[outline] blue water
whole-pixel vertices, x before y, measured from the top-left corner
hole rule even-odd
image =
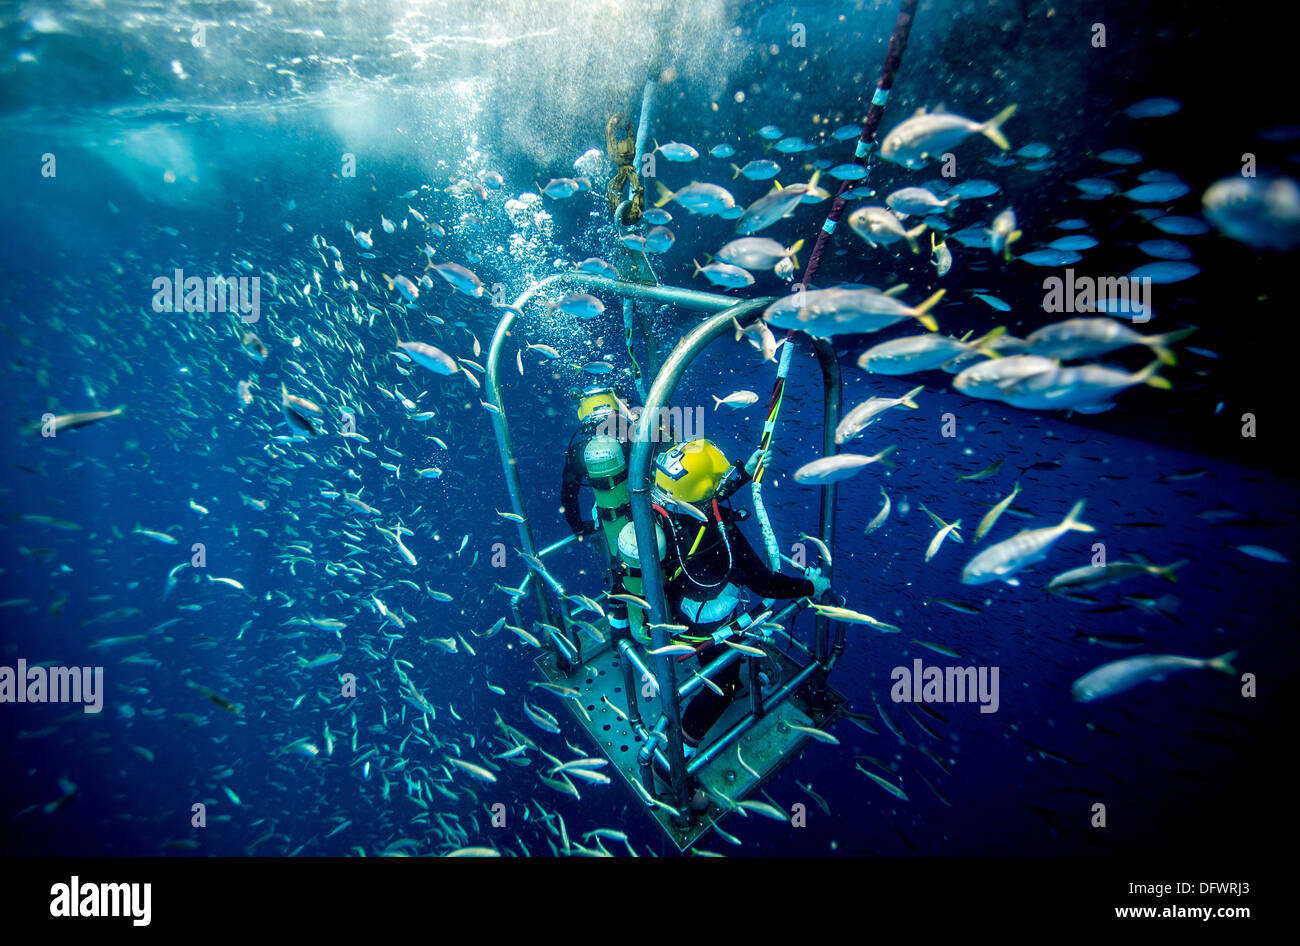
[[[850,161],[853,147],[828,133],[864,116],[896,9],[893,4],[689,4],[648,13],[636,4],[328,4],[274,11],[237,4],[33,4],[0,12],[5,242],[0,298],[10,375],[3,402],[0,661],[105,667],[105,707],[0,704],[5,853],[89,855],[375,855],[405,837],[424,855],[464,844],[549,855],[554,838],[536,807],[563,815],[570,838],[598,828],[626,829],[639,853],[673,851],[623,787],[583,785],[576,801],[538,782],[539,765],[503,762],[495,785],[442,774],[449,753],[474,762],[505,750],[494,712],[562,759],[592,750],[558,701],[531,690],[533,652],[507,632],[481,640],[525,574],[498,455],[482,393],[458,378],[398,373],[390,328],[483,364],[497,314],[438,279],[407,307],[379,275],[420,277],[425,242],[510,298],[586,256],[619,257],[604,198],[603,123],[612,111],[635,116],[646,77],[663,79],[653,136],[695,145],[697,162],[658,165],[669,188],[709,179],[750,204],[770,185],[731,178],[730,161],[778,158],[782,185],[809,179],[804,161]],[[1081,854],[1226,851],[1269,828],[1287,749],[1283,696],[1295,677],[1291,591],[1298,501],[1289,452],[1291,255],[1255,250],[1214,233],[1184,237],[1202,274],[1157,290],[1151,332],[1200,326],[1171,369],[1172,391],[1128,390],[1108,414],[1061,416],[966,398],[942,371],[889,379],[855,367],[865,347],[911,330],[838,338],[846,407],[923,384],[918,410],[894,409],[848,450],[899,446],[893,469],[870,468],[840,485],[832,587],[853,607],[904,629],[889,635],[855,624],[830,682],[871,718],[878,700],[908,742],[844,722],[767,787],[778,805],[808,804],[806,828],[732,817],[723,824],[744,846],[706,837],[707,850],[754,855]],[[1016,101],[1009,140],[1049,144],[1051,167],[994,166],[988,140],[962,144],[960,176],[995,180],[1002,193],[961,203],[950,229],[981,225],[1013,204],[1027,251],[1074,231],[1098,238],[1076,271],[1119,275],[1150,260],[1134,244],[1162,236],[1121,196],[1085,202],[1071,181],[1108,175],[1126,190],[1152,168],[1178,173],[1192,191],[1159,209],[1195,217],[1203,190],[1254,153],[1261,168],[1294,174],[1295,138],[1265,131],[1294,122],[1272,98],[1221,98],[1203,64],[1248,39],[1252,68],[1281,68],[1270,37],[1125,3],[1078,13],[1026,2],[923,4],[880,133],[927,104],[982,120]],[[615,297],[603,318],[586,324],[530,306],[505,348],[502,388],[537,545],[565,537],[557,496],[579,365],[609,355],[614,382],[631,389]],[[1019,338],[1046,323],[1041,270],[952,242],[954,270],[939,281],[925,256],[870,249],[841,223],[815,283],[909,284],[909,302],[946,288],[934,316],[954,336],[1003,324]],[[764,495],[783,547],[816,528],[818,492],[791,479],[821,448],[821,378],[807,338],[798,338]],[[704,406],[704,435],[738,458],[756,445],[774,371],[728,337],[698,358],[676,393],[681,407]],[[1016,586],[960,584],[975,522],[1018,481],[1024,491],[981,546],[1059,520],[1081,498],[1096,535],[1070,534]],[[154,312],[152,281],[179,268],[196,275],[260,275],[265,363],[248,357],[230,314]],[[933,739],[888,698],[891,671],[913,661],[999,667],[1000,708],[942,704]],[[1089,705],[1072,701],[1070,683],[1106,661],[1146,653],[1206,657],[1238,649],[1237,677],[1195,670]],[[1161,565],[1188,558],[1174,585],[1152,576],[1097,590],[1090,605],[1044,594],[1050,576],[1089,563],[1097,541],[1111,562],[1139,554]],[[733,224],[671,206],[676,245],[651,261],[664,284],[703,286],[692,265],[733,237]],[[324,405],[332,432],[348,409],[374,457],[335,436],[285,443],[279,385]],[[43,415],[123,406],[125,414],[48,440],[26,430]],[[572,590],[598,594],[603,565],[590,550],[555,557],[554,574]],[[830,202],[801,207],[761,235],[811,248]],[[661,354],[700,320],[697,313],[645,306]],[[429,735],[400,696],[395,658],[438,711]],[[763,151],[756,129],[770,122],[819,146],[798,156]],[[535,182],[590,173],[594,192],[537,204]],[[881,164],[868,181],[881,195],[940,176]],[[206,546],[206,575],[236,579],[243,592],[186,568],[166,599],[163,583],[196,542]],[[921,502],[969,536],[922,561],[933,530]],[[1133,121],[1118,111],[1157,94],[1179,99],[1177,115]],[[506,181],[484,199],[445,189],[489,169]],[[408,566],[376,527],[401,520],[419,565]],[[526,698],[561,718],[563,737],[540,731],[523,716]],[[745,388],[761,396],[754,408],[713,411],[711,397]],[[347,489],[383,512],[372,522],[323,492]],[[559,361],[529,356],[521,379],[514,352],[524,341],[555,346]],[[784,294],[789,286],[769,272],[737,298]],[[1144,155],[1130,168],[1098,161],[1095,153],[1123,146]],[[857,761],[905,788],[903,803],[860,774]],[[445,782],[422,806],[409,799],[406,779]],[[310,616],[346,621],[340,637],[288,621]],[[371,596],[414,620],[382,630]],[[459,635],[478,652],[449,654],[425,640]],[[866,536],[884,488],[894,505],[887,524]],[[423,424],[379,387],[437,413]],[[191,681],[243,707],[237,716],[204,698]],[[299,662],[342,649],[343,661],[307,670]],[[1275,549],[1285,564],[1246,556],[1237,545]],[[506,802],[508,827],[490,828],[486,808]],[[1126,350],[1108,360],[1137,370],[1147,353]],[[1002,314],[972,296],[988,291],[1013,306]],[[1133,650],[1088,641],[1110,636],[1142,639]],[[408,208],[447,228],[445,238],[424,231]],[[306,737],[321,751],[311,758],[283,750]],[[1106,49],[1087,43],[1094,22],[1108,25]],[[338,695],[343,671],[356,674],[357,698]],[[76,798],[49,813],[64,777]],[[137,525],[178,539],[168,546],[131,531]],[[254,403],[241,409],[235,386],[253,381]],[[196,19],[211,23],[202,48],[191,43]],[[108,623],[85,623],[123,607],[139,611]],[[207,827],[191,827],[193,804],[207,805]],[[735,159],[706,156],[720,142],[736,146]],[[371,231],[374,259],[348,233]],[[959,480],[1001,458],[994,477]],[[806,26],[807,46],[790,46],[794,23]],[[827,818],[795,780],[827,799]],[[935,596],[980,609],[957,614]],[[958,651],[951,661],[914,640]],[[1158,612],[1125,598],[1161,599]],[[1053,226],[1081,216],[1082,232]]]

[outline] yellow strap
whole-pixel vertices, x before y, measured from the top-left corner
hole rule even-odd
[[[702,525],[699,530],[690,550],[688,552],[687,558],[690,558],[696,551],[706,532],[706,526]],[[681,565],[673,575],[674,581],[683,571]]]

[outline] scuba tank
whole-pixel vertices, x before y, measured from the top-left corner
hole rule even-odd
[[[621,584],[623,591],[639,596],[643,595],[642,566],[643,560],[638,549],[634,524],[629,522],[622,528],[617,541],[618,558],[621,564]],[[609,612],[611,628],[615,627],[615,614],[612,605],[616,603],[621,606],[618,610],[624,627],[629,627],[633,638],[644,645],[651,644],[651,637],[645,626],[646,615],[639,607],[629,609],[625,603],[611,601]],[[662,530],[656,523],[655,534],[657,547],[653,567],[663,560],[666,552],[666,540]]]
[[[603,434],[597,434],[588,441],[583,452],[583,464],[595,495],[597,524],[605,540],[605,546],[611,562],[617,561],[620,532],[630,520],[630,497],[627,482],[627,470],[623,446],[616,438]]]

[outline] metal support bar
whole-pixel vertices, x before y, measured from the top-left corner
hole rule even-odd
[[[699,676],[693,674],[678,686],[678,692],[679,702],[684,702],[704,686],[701,677],[711,680],[725,668],[740,659],[743,655],[740,651],[728,648],[726,653],[720,655],[699,671]]]
[[[657,77],[651,77],[643,86],[642,106],[635,141],[634,171],[639,175],[641,171],[644,155],[646,151],[649,137],[652,114],[655,110],[657,94]]]
[[[730,649],[701,669],[698,676],[693,674],[678,687],[679,701],[684,701],[705,685],[700,677],[713,680],[715,676],[732,663],[744,656],[740,651]],[[798,599],[771,616],[765,623],[781,623],[791,614],[801,608],[805,599]],[[811,658],[811,653],[807,647],[784,632],[780,632],[792,643],[802,649]]]
[[[628,716],[630,725],[635,729],[645,728],[640,713],[635,668],[642,665],[629,639],[619,640],[617,646],[622,658],[622,665],[624,680],[624,691],[626,698],[626,712]]]
[[[693,757],[687,769],[688,775],[693,775],[716,758],[759,721],[753,714],[748,714],[740,720],[726,733],[706,749],[702,750]],[[819,669],[819,665],[811,662],[799,672],[767,701],[769,709],[789,698],[799,686]]]
[[[660,412],[666,408],[685,369],[706,346],[728,332],[733,318],[739,318],[770,303],[771,298],[737,302],[700,324],[683,338],[665,361],[654,381],[639,419],[636,439],[629,464],[628,481],[638,548],[653,549],[657,547],[650,493],[652,457]],[[675,681],[675,665],[670,656],[662,654],[655,661],[662,709],[668,718],[668,751],[675,807],[682,807],[687,796],[686,775],[681,734],[681,708]],[[652,566],[642,571],[643,596],[650,606],[648,621],[654,627],[652,641],[654,649],[666,648],[671,640],[663,626],[669,622],[662,571]]]

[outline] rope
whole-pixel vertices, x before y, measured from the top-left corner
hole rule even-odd
[[[855,150],[853,162],[870,170],[871,165],[869,159],[874,153],[876,132],[904,52],[919,0],[903,0],[891,38],[885,62]],[[802,287],[807,288],[820,263],[827,242],[837,225],[846,203],[843,193],[851,187],[860,186],[866,182],[865,176],[860,182],[842,181],[827,218],[821,229],[802,278]]]

